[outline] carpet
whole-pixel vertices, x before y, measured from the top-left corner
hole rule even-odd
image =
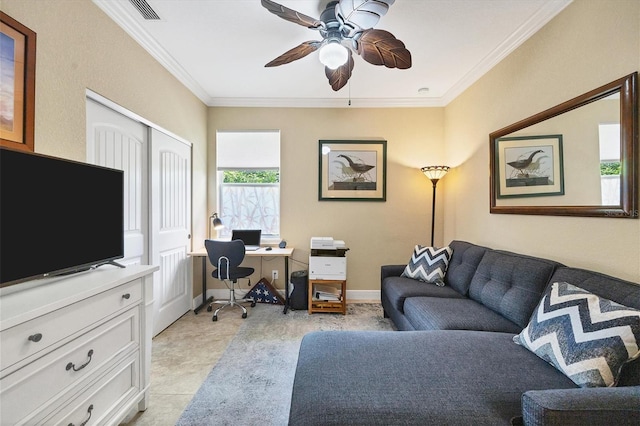
[[[381,304],[347,304],[347,315],[322,313],[309,315],[306,311],[291,310],[284,316],[280,305],[260,304],[250,309],[248,317],[243,323],[218,362],[209,374],[184,411],[176,424],[180,426],[207,425],[286,425],[288,420],[293,382],[301,339],[308,332],[318,330],[394,330],[391,321],[383,317]]]

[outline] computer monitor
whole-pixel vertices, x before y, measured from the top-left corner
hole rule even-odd
[[[232,230],[232,235],[231,240],[242,240],[245,245],[245,250],[250,251],[258,250],[260,247],[261,234],[261,230]]]

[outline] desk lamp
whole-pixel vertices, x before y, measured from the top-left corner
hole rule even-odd
[[[431,233],[431,246],[434,247],[434,236],[435,216],[436,194],[436,186],[439,180],[444,177],[451,167],[448,166],[427,166],[420,169],[431,181],[433,186],[432,214]]]
[[[210,240],[211,238],[211,227],[212,227],[217,231],[223,228],[224,226],[220,218],[219,218],[217,213],[212,213],[212,214],[209,218],[209,226],[208,235]]]

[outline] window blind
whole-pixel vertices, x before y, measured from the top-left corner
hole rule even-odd
[[[216,143],[217,169],[220,171],[224,170],[279,169],[280,165],[280,132],[277,130],[273,131],[220,131],[216,132]]]

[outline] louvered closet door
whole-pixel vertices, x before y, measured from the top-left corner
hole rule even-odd
[[[125,257],[117,262],[127,265],[132,264],[149,264],[148,235],[148,195],[147,184],[148,180],[147,161],[148,127],[107,107],[87,98],[87,162],[124,171],[124,237],[125,245],[124,249]],[[94,226],[101,226],[98,222]]]
[[[151,174],[152,178],[151,191],[151,248],[152,264],[161,266],[154,279],[154,336],[181,316],[191,308],[191,283],[189,277],[189,264],[187,255],[191,248],[190,234],[191,226],[191,146],[155,129],[151,129]]]

